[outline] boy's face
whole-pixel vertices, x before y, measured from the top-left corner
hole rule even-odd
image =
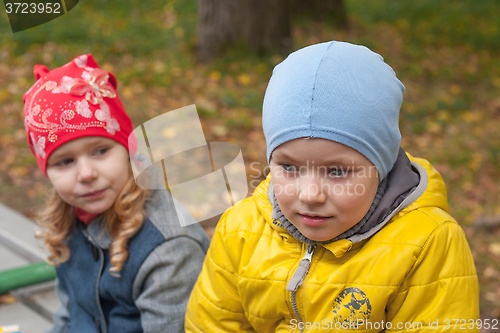
[[[367,212],[373,202],[379,183],[377,168],[365,157],[357,151],[347,146],[330,140],[315,138],[300,138],[282,144],[273,151],[270,165],[273,188],[280,207],[285,216],[303,235],[312,240],[319,241],[329,240],[339,235],[359,222]]]
[[[102,214],[112,206],[128,180],[130,175],[128,151],[125,147],[114,140],[104,137],[92,136],[72,140],[58,147],[50,156],[47,162],[47,175],[56,191],[64,201],[73,206],[92,214]]]

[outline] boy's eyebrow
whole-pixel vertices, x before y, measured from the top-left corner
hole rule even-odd
[[[351,165],[355,163],[355,161],[351,159],[347,158],[339,157],[335,157],[330,160],[329,161],[328,159],[326,164],[333,164],[333,165],[337,164],[342,164],[346,165],[347,164]]]
[[[271,157],[278,158],[282,158],[290,160],[295,163],[298,162],[293,156],[283,151],[281,151],[276,153]]]
[[[351,165],[355,163],[355,161],[346,157],[338,157],[336,156],[330,159],[326,159],[325,162],[319,164],[332,165]],[[305,161],[300,161],[296,160],[293,156],[283,151],[282,151],[277,154],[276,158],[282,158],[287,159],[295,163],[302,163]]]

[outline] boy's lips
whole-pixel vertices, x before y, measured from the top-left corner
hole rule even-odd
[[[306,225],[311,226],[320,226],[326,223],[330,218],[329,216],[320,216],[316,214],[304,213],[306,214],[299,214],[303,223]]]

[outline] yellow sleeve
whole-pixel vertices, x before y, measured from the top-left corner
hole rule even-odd
[[[229,244],[226,234],[226,224],[229,220],[227,211],[218,223],[200,274],[188,302],[185,325],[186,332],[208,332],[212,333],[223,332],[255,332],[247,319],[239,297],[237,272],[240,244],[236,242]],[[233,231],[230,236],[238,236]]]
[[[433,231],[423,246],[422,250],[415,263],[398,292],[387,309],[387,320],[391,322],[392,328],[385,331],[390,332],[480,332],[476,322],[479,317],[479,290],[477,276],[471,252],[463,231],[455,221],[445,221],[438,225]],[[420,211],[422,219],[432,217],[432,211]]]

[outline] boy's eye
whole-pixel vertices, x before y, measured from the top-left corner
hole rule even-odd
[[[346,177],[348,173],[348,169],[349,168],[345,169],[341,167],[332,167],[329,173],[331,177]]]
[[[105,147],[101,147],[103,148],[100,148],[96,150],[95,150],[94,154],[97,155],[102,155],[106,153],[109,149],[110,148]]]
[[[295,166],[288,164],[281,164],[281,167],[287,172],[292,172],[296,171],[296,170]]]

